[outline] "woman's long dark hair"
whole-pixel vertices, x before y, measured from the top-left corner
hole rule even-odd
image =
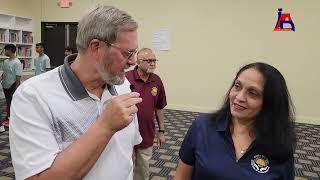
[[[229,95],[230,91],[236,80],[243,71],[248,69],[253,68],[260,72],[263,76],[265,81],[264,88],[262,109],[255,118],[253,129],[257,139],[265,145],[270,157],[277,160],[286,160],[287,158],[292,156],[295,149],[296,141],[296,135],[294,129],[294,107],[284,78],[278,70],[272,66],[265,63],[257,62],[246,65],[239,70],[234,79],[232,84],[225,97],[225,100],[223,105],[217,112],[213,113],[213,119],[218,120],[226,120],[226,118],[231,119],[230,102]]]

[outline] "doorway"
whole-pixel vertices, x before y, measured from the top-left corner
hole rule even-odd
[[[77,26],[78,22],[42,22],[41,25],[41,40],[45,45],[45,52],[49,57],[51,61],[51,68],[54,68],[63,64],[64,56],[64,48],[68,46],[76,50],[76,42]]]

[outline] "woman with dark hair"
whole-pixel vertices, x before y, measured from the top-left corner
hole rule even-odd
[[[226,179],[294,179],[294,160],[293,155],[295,147],[296,138],[294,130],[294,108],[286,84],[285,79],[277,69],[265,63],[258,62],[249,64],[241,68],[233,81],[232,85],[228,91],[223,105],[218,111],[208,115],[201,116],[194,121],[187,133],[183,142],[179,153],[180,159],[175,176],[175,180],[186,180],[190,179],[197,180]]]

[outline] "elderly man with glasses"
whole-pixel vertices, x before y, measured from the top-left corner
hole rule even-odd
[[[12,104],[12,113],[10,127],[10,143],[12,162],[17,180],[27,179],[32,180],[64,179],[73,180],[77,179],[92,180],[133,180],[133,164],[132,157],[134,146],[140,143],[142,139],[139,132],[136,114],[138,110],[136,104],[142,101],[138,92],[130,92],[130,83],[125,77],[125,70],[136,63],[136,50],[138,46],[137,33],[138,24],[127,13],[111,6],[97,6],[81,18],[79,22],[76,43],[78,54],[73,54],[66,57],[64,64],[51,71],[30,79],[22,84],[15,93]]]
[[[153,144],[155,136],[155,119],[157,122],[159,127],[157,141],[159,146],[165,142],[164,118],[163,109],[167,104],[166,99],[165,90],[162,82],[159,76],[154,73],[156,66],[157,60],[154,53],[151,49],[147,48],[143,48],[138,52],[137,57],[137,63],[136,67],[132,70],[126,73],[127,78],[134,87],[134,91],[139,92],[142,99],[143,99],[142,103],[137,104],[138,110],[138,114],[139,130],[143,140],[140,144],[135,147],[135,159],[134,180],[149,180],[149,160],[151,159],[152,155]]]

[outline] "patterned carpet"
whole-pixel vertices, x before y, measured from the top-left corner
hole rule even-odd
[[[200,114],[196,112],[179,111],[175,110],[165,110],[165,122],[167,141],[160,149],[156,144],[154,147],[154,153],[151,162],[151,172],[150,179],[155,180],[159,180],[172,179],[175,173],[176,163],[179,159],[178,152],[186,132],[191,124],[191,121]],[[295,154],[296,180],[304,179],[319,180],[320,178],[320,125],[300,124],[298,122],[297,126],[298,146]],[[0,180],[5,180],[14,179],[14,173],[11,162],[8,138],[8,131],[0,133]]]

